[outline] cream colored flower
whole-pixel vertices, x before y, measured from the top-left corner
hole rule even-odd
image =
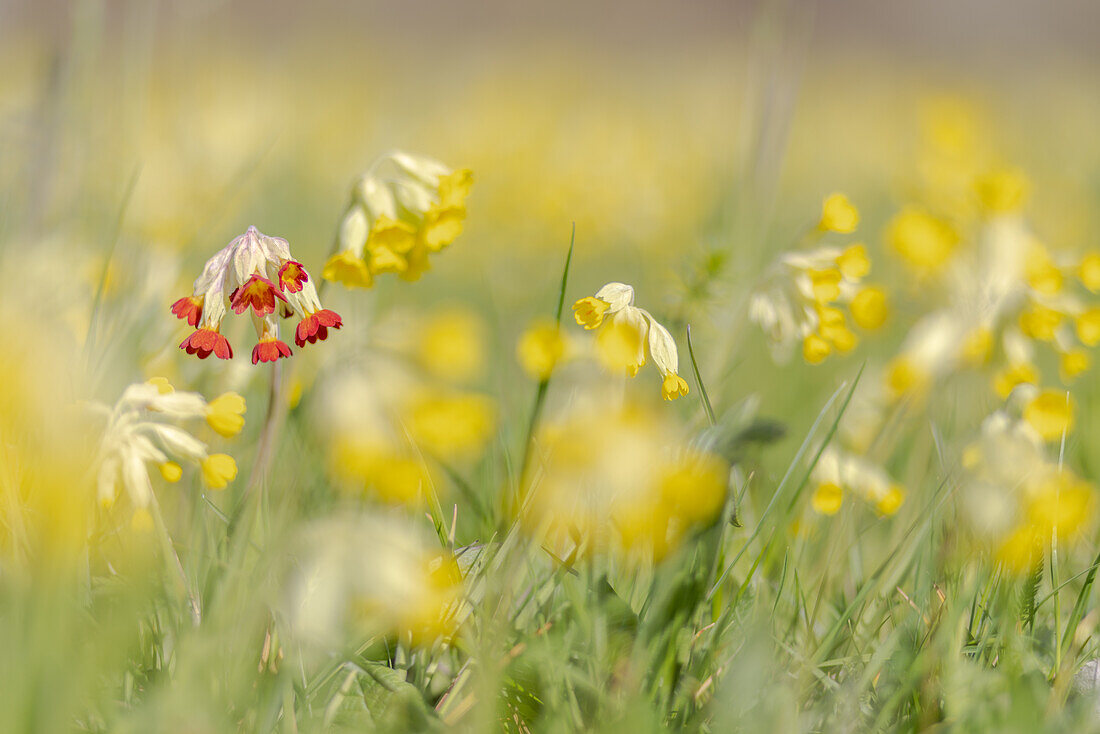
[[[129,386],[114,406],[91,404],[92,409],[107,419],[96,460],[98,501],[105,507],[113,505],[122,488],[135,508],[144,508],[151,502],[152,486],[148,471],[148,464],[156,465],[164,479],[171,482],[180,479],[181,472],[177,461],[187,461],[200,467],[208,485],[215,489],[224,488],[236,475],[236,463],[226,454],[210,454],[206,444],[177,424],[205,418],[213,427],[224,426],[226,408],[219,407],[213,411],[200,394],[173,391],[163,379]],[[223,396],[219,401],[243,409],[243,401]]]
[[[690,392],[686,381],[678,375],[678,350],[672,335],[649,312],[634,305],[634,287],[621,283],[613,282],[605,285],[593,296],[580,299],[573,304],[575,321],[587,330],[598,330],[597,343],[599,359],[610,371],[623,370],[633,378],[650,356],[662,376],[662,395],[667,400],[673,400]]]

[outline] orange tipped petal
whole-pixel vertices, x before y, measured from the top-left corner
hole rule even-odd
[[[271,281],[254,273],[249,279],[235,290],[231,295],[231,309],[238,314],[243,314],[250,306],[257,316],[261,318],[274,312],[276,307],[276,299],[286,302],[285,298]]]
[[[280,268],[278,272],[278,276],[280,287],[291,293],[298,293],[302,288],[304,283],[308,281],[309,277],[301,263],[292,260],[284,263]]]
[[[186,320],[188,324],[194,327],[198,325],[202,315],[203,299],[199,297],[192,296],[179,299],[171,306],[171,312],[179,318]]]
[[[274,362],[280,358],[293,356],[291,350],[285,343],[280,340],[269,340],[262,340],[254,347],[252,355],[252,362],[254,365],[260,362]]]

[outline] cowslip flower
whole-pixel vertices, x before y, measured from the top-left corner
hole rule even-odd
[[[825,515],[832,515],[839,511],[845,491],[853,492],[873,507],[878,514],[886,516],[895,514],[905,501],[905,490],[890,478],[886,471],[863,457],[829,445],[822,453],[812,472],[812,477],[816,486],[811,498],[811,505],[815,512]]]
[[[421,525],[402,515],[382,513],[336,516],[316,521],[307,527],[293,545],[295,562],[286,581],[282,613],[296,639],[324,649],[337,645],[348,635],[411,634],[415,642],[424,643],[455,633],[463,588],[463,577],[452,555],[438,548],[438,544]]]
[[[573,304],[575,321],[587,330],[598,330],[597,339],[601,359],[609,369],[624,369],[633,378],[647,361],[647,355],[652,358],[662,376],[662,394],[665,400],[673,400],[690,392],[686,381],[678,375],[678,352],[676,344],[670,333],[648,311],[634,306],[634,288],[622,283],[613,282],[605,285],[593,296],[580,299]]]
[[[857,209],[843,193],[832,193],[823,202],[821,215],[817,228],[822,231],[829,231],[846,234],[856,231],[859,221],[859,214]]]
[[[172,313],[197,328],[179,347],[203,360],[212,354],[222,359],[232,359],[233,352],[228,340],[220,332],[221,322],[230,309],[240,316],[249,310],[259,340],[252,351],[252,363],[272,362],[292,354],[290,347],[280,339],[278,318],[300,318],[295,330],[295,342],[299,348],[327,338],[329,329],[340,329],[343,321],[338,314],[322,307],[313,281],[303,265],[293,258],[286,239],[266,236],[252,226],[208,260],[201,275],[196,279],[192,296],[179,299],[172,306]]]
[[[996,559],[1009,570],[1020,574],[1030,572],[1041,549],[1056,532],[1060,542],[1074,540],[1095,512],[1095,488],[1048,455],[1044,442],[1051,438],[1042,434],[1043,423],[1036,427],[1028,413],[1036,397],[1017,400],[1015,394],[1005,409],[996,411],[983,421],[979,436],[963,451],[962,464],[965,471],[961,484],[965,515],[979,540],[994,547]],[[1023,416],[1014,415],[1021,406],[1012,403],[1022,404]],[[1057,396],[1065,405],[1065,394]]]
[[[590,402],[582,397],[568,412],[541,425],[538,444],[543,473],[531,488],[531,506],[522,519],[527,530],[537,536],[543,535],[567,554],[572,544],[579,544],[589,551],[611,550],[630,558],[660,559],[689,536],[691,529],[712,522],[721,511],[726,498],[729,467],[720,457],[692,446],[655,413],[630,404],[614,407],[597,397]]]
[[[415,281],[430,267],[429,256],[449,246],[461,234],[466,214],[465,202],[472,185],[472,173],[467,169],[454,170],[431,158],[395,151],[376,160],[354,185],[350,204],[343,218],[338,237],[339,251],[326,262],[322,276],[350,288],[372,286],[374,276],[391,272],[408,281]]]
[[[858,344],[858,337],[849,326],[848,316],[860,328],[871,330],[881,327],[888,318],[889,308],[885,291],[878,286],[863,286],[863,279],[870,273],[871,263],[864,244],[855,243],[845,248],[827,246],[808,251],[785,253],[771,268],[763,283],[752,295],[749,310],[750,319],[757,323],[765,333],[774,359],[781,363],[788,360],[795,344],[801,342],[803,357],[809,364],[819,364],[834,352],[848,352]]]
[[[107,419],[97,457],[97,496],[102,507],[112,506],[123,488],[135,509],[148,507],[152,498],[152,486],[147,465],[154,464],[165,481],[176,482],[183,476],[179,461],[191,462],[199,467],[205,482],[211,489],[222,489],[237,476],[237,467],[232,457],[221,453],[209,453],[207,445],[178,424],[202,418],[222,436],[235,435],[243,425],[244,399],[234,393],[228,393],[208,403],[197,393],[176,391],[161,377],[148,382],[135,384],[127,388],[114,406],[93,403],[89,406]]]

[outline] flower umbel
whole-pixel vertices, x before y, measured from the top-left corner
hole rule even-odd
[[[174,391],[163,377],[148,382],[135,384],[127,388],[114,407],[92,403],[92,408],[107,418],[97,457],[97,497],[102,506],[109,507],[114,504],[121,489],[125,491],[135,509],[149,506],[152,496],[148,465],[155,465],[166,482],[177,482],[182,476],[181,460],[200,467],[205,483],[212,489],[222,489],[236,477],[237,469],[234,459],[226,454],[209,454],[205,443],[177,424],[204,418],[222,436],[234,436],[243,425],[244,399],[234,393],[227,393],[208,403],[197,393]]]
[[[340,227],[339,238],[340,250],[327,260],[322,274],[325,279],[339,282],[348,288],[372,286],[374,276],[391,272],[408,281],[415,281],[430,267],[429,256],[447,247],[461,234],[466,214],[465,202],[472,184],[472,173],[466,169],[453,170],[436,160],[399,151],[394,151],[378,159],[354,185],[351,200]]]
[[[299,347],[327,338],[328,329],[339,329],[343,322],[338,314],[321,306],[316,288],[304,266],[292,257],[286,240],[265,235],[251,226],[244,234],[236,238],[209,260],[194,285],[194,295],[177,300],[172,307],[172,313],[197,328],[179,347],[203,360],[212,354],[222,359],[232,359],[232,347],[220,331],[220,325],[229,309],[239,315],[250,311],[259,341],[252,353],[253,364],[291,356],[291,349],[279,339],[278,318],[296,316],[300,319],[296,329],[295,342]]]

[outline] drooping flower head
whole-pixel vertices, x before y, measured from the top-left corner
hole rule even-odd
[[[648,311],[634,306],[634,288],[622,283],[613,282],[605,285],[593,296],[580,299],[573,304],[575,321],[587,330],[597,330],[598,353],[602,362],[611,370],[624,369],[629,376],[634,377],[650,356],[662,375],[662,395],[667,401],[688,394],[689,389],[685,380],[678,375],[678,351],[674,338]]]
[[[889,312],[886,294],[881,287],[864,285],[863,280],[870,272],[871,264],[864,244],[855,243],[845,248],[825,246],[811,250],[785,253],[771,268],[763,283],[752,295],[749,316],[763,329],[776,362],[786,362],[797,343],[801,342],[803,357],[809,364],[819,364],[834,352],[849,352],[860,340],[850,327],[848,317],[860,328],[872,330],[883,326]],[[836,231],[835,223],[830,229]]]
[[[287,344],[280,340],[278,318],[299,317],[295,332],[295,342],[299,348],[327,338],[329,329],[340,329],[343,320],[337,313],[322,307],[313,281],[303,265],[293,258],[286,240],[264,235],[253,226],[208,260],[201,275],[196,279],[192,296],[179,299],[172,306],[172,313],[197,328],[179,347],[203,360],[212,354],[222,359],[232,359],[233,352],[228,340],[220,332],[221,322],[229,310],[239,315],[249,311],[259,340],[252,353],[252,363],[271,362],[293,354]]]
[[[348,288],[372,286],[375,275],[391,272],[408,281],[415,281],[430,267],[429,256],[447,247],[461,234],[466,214],[465,202],[472,184],[472,173],[467,169],[453,170],[436,160],[399,151],[394,151],[378,159],[354,185],[351,200],[340,227],[338,252],[327,261],[323,273],[325,279],[339,282]]]
[[[237,466],[232,457],[222,453],[209,453],[207,445],[180,425],[203,417],[220,436],[231,437],[243,428],[244,399],[236,393],[227,393],[208,403],[198,393],[176,392],[163,377],[129,386],[114,406],[95,404],[89,406],[107,419],[97,457],[97,493],[100,504],[105,507],[113,505],[121,489],[125,491],[135,509],[142,509],[150,504],[153,490],[147,465],[154,463],[165,481],[176,482],[182,477],[181,460],[199,466],[205,484],[213,489],[222,489],[237,476]]]

